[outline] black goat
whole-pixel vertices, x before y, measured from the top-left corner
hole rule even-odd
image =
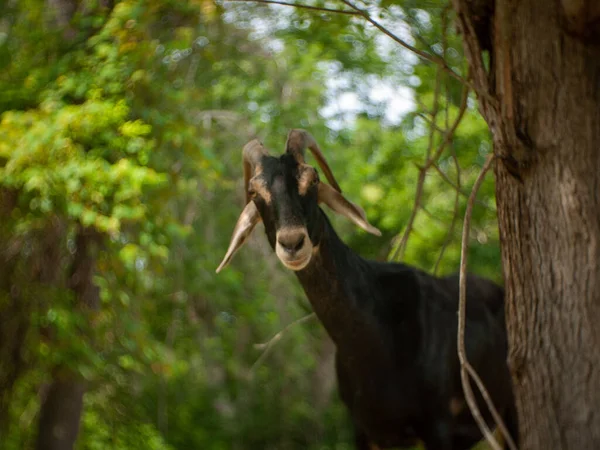
[[[295,271],[317,315],[336,345],[336,367],[340,396],[350,412],[355,429],[357,449],[386,448],[411,445],[420,439],[427,449],[457,450],[470,448],[483,437],[465,403],[460,377],[456,343],[457,327],[458,277],[437,278],[403,264],[376,262],[363,259],[340,240],[318,203],[323,203],[372,234],[380,235],[380,231],[370,225],[363,210],[343,197],[332,173],[312,136],[303,130],[292,130],[288,136],[285,154],[278,158],[270,156],[257,140],[250,141],[243,150],[246,205],[235,227],[229,248],[217,272],[228,263],[259,221],[263,221],[269,242],[283,264]],[[510,378],[506,362],[507,346],[504,318],[504,296],[502,288],[484,279],[470,275],[467,280],[466,350],[469,361],[482,378],[496,406],[502,414],[513,437],[517,439],[517,426]],[[321,183],[316,170],[304,162],[304,151],[307,146],[312,151],[332,186]],[[488,411],[479,397],[480,410]]]

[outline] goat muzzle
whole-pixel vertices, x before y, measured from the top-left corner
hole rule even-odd
[[[295,271],[303,269],[309,263],[312,256],[312,252],[313,246],[308,235],[306,228],[302,227],[295,227],[293,228],[284,228],[278,231],[276,237],[276,254],[285,267]]]

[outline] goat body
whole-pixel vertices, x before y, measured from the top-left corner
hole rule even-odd
[[[321,210],[323,233],[318,249],[308,266],[296,273],[317,315],[336,345],[336,369],[341,399],[349,409],[356,431],[357,449],[369,449],[369,442],[384,448],[408,445],[417,437],[425,443],[427,449],[468,449],[483,437],[465,404],[460,377],[460,366],[457,356],[457,342],[458,276],[437,278],[403,264],[368,261],[356,254],[339,239],[325,214]],[[504,324],[503,289],[487,280],[469,274],[467,281],[467,305],[465,341],[467,357],[486,385],[498,409],[504,411],[511,432],[516,434],[511,384],[506,362],[507,347]],[[487,410],[480,400],[481,410]]]
[[[417,438],[423,441],[428,450],[456,450],[469,448],[483,437],[466,406],[460,378],[460,367],[457,351],[458,276],[438,278],[406,265],[364,260],[340,240],[319,204],[324,204],[373,235],[382,235],[368,221],[362,209],[344,197],[321,151],[311,135],[302,130],[292,130],[288,136],[285,155],[272,157],[257,140],[250,141],[243,149],[246,204],[235,226],[228,250],[216,272],[221,270],[243,244],[258,222],[263,221],[268,241],[282,263],[296,273],[317,315],[336,345],[336,365],[340,396],[350,412],[356,431],[357,450],[370,450],[372,445],[385,448],[410,445]],[[507,346],[504,318],[504,294],[502,288],[487,280],[469,274],[467,281],[467,302],[465,340],[467,357],[484,382],[498,410],[503,414],[511,435],[517,439],[516,420],[510,378],[506,362]],[[316,170],[304,162],[304,147],[310,148],[331,184],[321,183]],[[488,410],[478,396],[481,411]]]

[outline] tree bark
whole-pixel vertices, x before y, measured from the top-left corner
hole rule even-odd
[[[80,419],[83,407],[83,398],[86,388],[84,383],[79,380],[74,380],[72,374],[66,374],[65,380],[55,377],[45,394],[40,414],[37,443],[36,450],[72,450],[78,435]]]
[[[14,225],[11,214],[17,203],[18,192],[0,188],[0,443],[9,425],[9,416],[13,387],[18,380],[35,362],[35,352],[30,350],[36,346],[35,337],[31,337],[32,324],[30,319],[34,313],[43,311],[47,305],[44,298],[40,298],[39,293],[47,286],[61,286],[62,247],[64,231],[64,224],[55,217],[50,219],[43,230],[22,235],[14,232]]]
[[[13,239],[9,223],[10,214],[16,202],[16,193],[0,188],[0,443],[8,427],[10,403],[14,384],[25,369],[25,348],[26,336],[30,326],[30,314],[31,304],[23,297],[15,279],[17,277],[19,261],[18,254],[22,245]]]
[[[42,400],[36,450],[73,450],[77,438],[83,406],[83,400],[86,389],[85,380],[78,374],[70,369],[58,367],[55,371],[54,378]],[[69,284],[70,289],[74,292],[76,299],[76,307],[83,315],[92,310],[96,310],[99,306],[99,288],[93,284],[92,278],[94,273],[99,236],[93,231],[80,228],[77,233],[75,241],[76,247]]]
[[[600,50],[596,14],[599,8],[584,0],[496,0],[492,21],[490,59],[494,62],[489,72],[483,65],[482,51],[486,49],[475,31],[468,0],[453,0],[482,111],[492,131],[497,162],[495,167],[498,215],[507,298],[507,323],[510,350],[509,359],[519,414],[521,449],[600,449],[600,221]]]

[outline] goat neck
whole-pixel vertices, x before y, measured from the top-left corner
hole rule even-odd
[[[377,296],[371,264],[348,247],[339,237],[321,209],[321,227],[320,239],[313,250],[314,254],[309,264],[302,270],[295,272],[316,314],[337,346],[354,346],[355,350],[360,346],[368,346],[380,340],[373,316],[373,303]]]

